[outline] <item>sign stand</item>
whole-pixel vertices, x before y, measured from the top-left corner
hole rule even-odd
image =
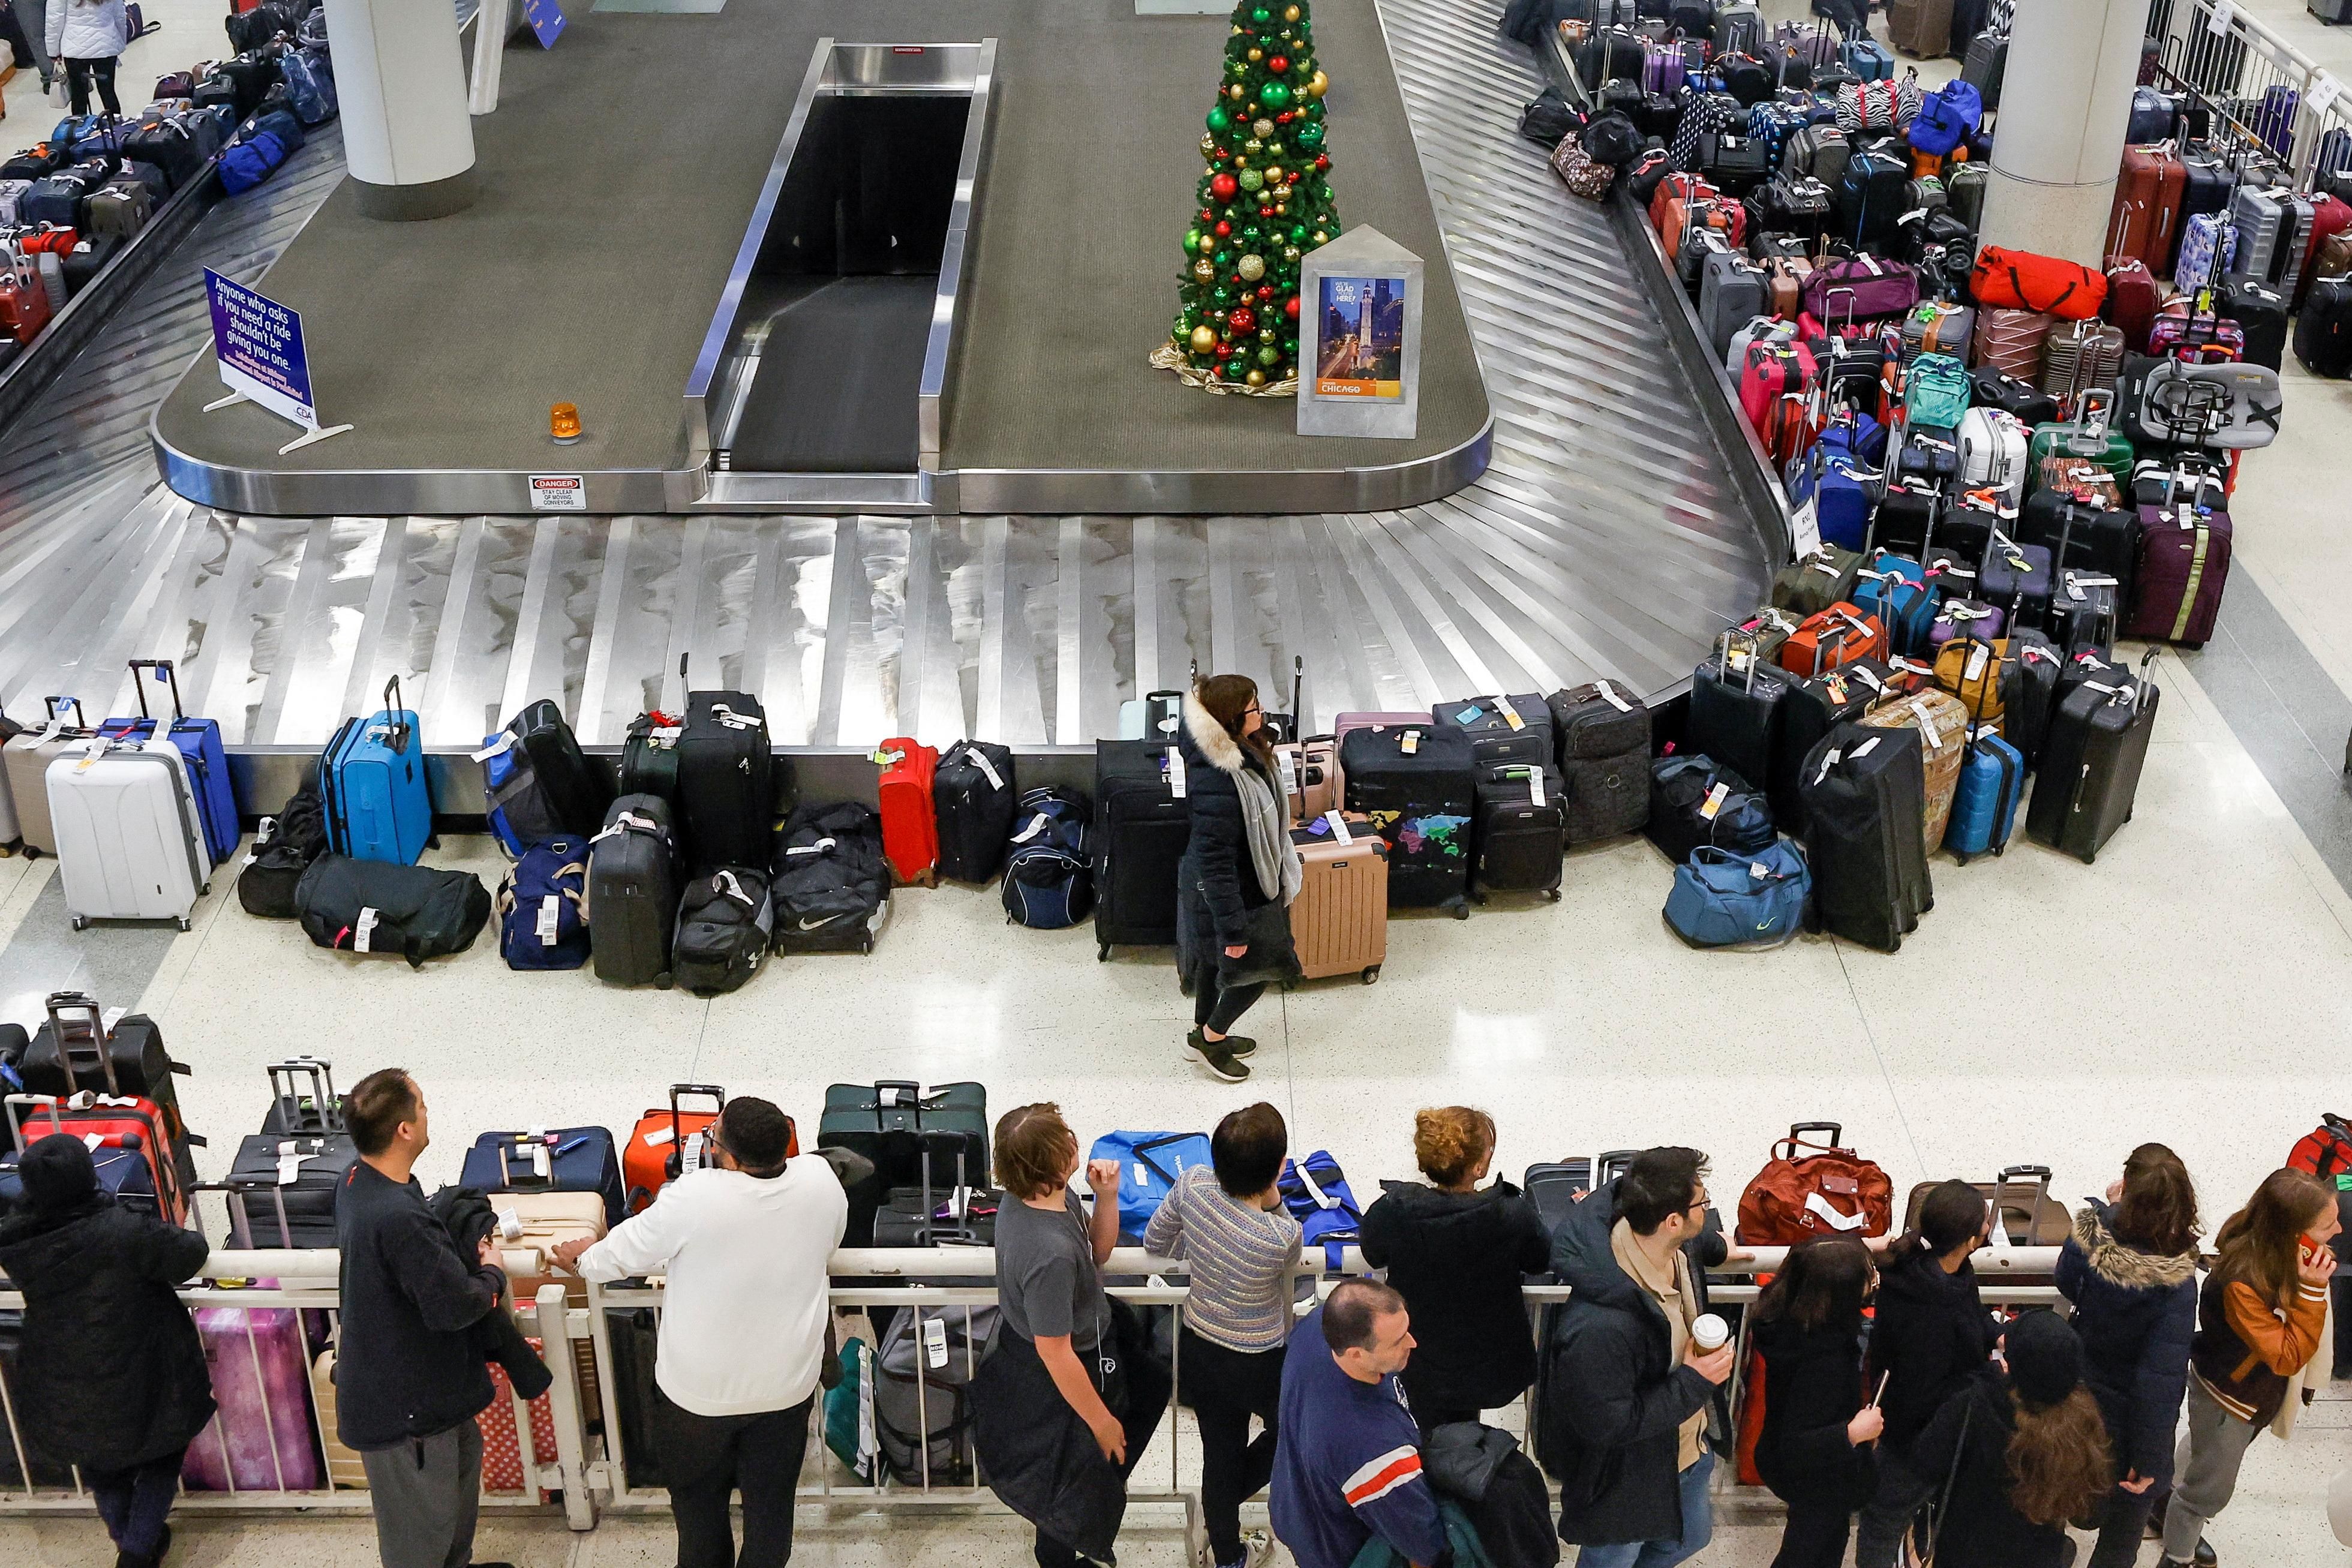
[[[1412,438],[1417,431],[1424,266],[1423,260],[1370,227],[1358,227],[1307,253],[1302,268],[1297,432],[1301,436]]]
[[[495,111],[500,90],[500,63],[505,46],[521,26],[527,25],[542,48],[551,48],[568,24],[557,0],[480,0],[476,22],[474,52],[469,77],[468,112],[478,117]]]
[[[280,457],[354,427],[351,423],[321,427],[317,417],[299,313],[207,268],[204,275],[220,374],[229,395],[203,405],[206,413],[249,402],[301,427],[304,433],[278,451]]]

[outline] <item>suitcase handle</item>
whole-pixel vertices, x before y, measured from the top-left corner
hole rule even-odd
[[[23,1134],[23,1118],[20,1112],[22,1107],[46,1108],[52,1122],[55,1135],[63,1135],[65,1131],[59,1112],[58,1100],[55,1096],[26,1094],[5,1096],[5,1114],[12,1147],[21,1153],[27,1146]]]
[[[409,736],[409,727],[397,717],[403,710],[401,700],[399,676],[394,675],[388,680],[383,691],[386,713],[391,722],[390,745],[395,754],[405,751]]]
[[[108,1094],[120,1096],[121,1091],[108,1049],[109,1036],[99,1004],[88,994],[78,992],[51,993],[46,1000],[47,1015],[70,1088],[79,1088],[79,1075],[73,1060],[73,1044],[81,1036],[79,1030],[69,1033],[68,1017],[86,1017],[87,1031],[98,1058]]]
[[[682,1150],[684,1135],[681,1125],[681,1100],[687,1098],[707,1098],[715,1103],[719,1111],[723,1112],[727,1100],[726,1091],[719,1086],[701,1084],[673,1084],[669,1090],[669,1104],[673,1139],[671,1147],[673,1152]]]
[[[89,728],[80,700],[78,697],[65,696],[51,696],[43,699],[48,721],[53,723],[57,721],[60,707],[70,706],[75,715],[75,726],[85,731]]]
[[[1786,1142],[1807,1142],[1799,1136],[1804,1133],[1820,1131],[1828,1133],[1828,1146],[1838,1147],[1843,1146],[1843,1124],[1835,1121],[1809,1121],[1790,1124]]]
[[[346,1131],[341,1104],[333,1089],[331,1064],[323,1059],[305,1057],[270,1065],[266,1069],[275,1100],[292,1108],[299,1118],[301,1095],[294,1085],[297,1075],[305,1075],[310,1079],[312,1099],[318,1109],[320,1125],[326,1133]]]
[[[142,669],[153,669],[159,680],[168,681],[173,702],[175,722],[185,720],[184,710],[177,682],[173,661],[156,659],[134,659],[127,662],[134,677],[133,684],[142,720],[151,717],[142,684],[135,679]]]
[[[197,1194],[217,1191],[226,1196],[232,1240],[243,1242],[243,1250],[253,1250],[253,1233],[246,1200],[249,1194],[264,1190],[270,1194],[278,1217],[282,1247],[293,1250],[289,1216],[286,1209],[282,1189],[276,1183],[257,1178],[226,1178],[218,1182],[192,1184],[184,1192],[192,1205]]]

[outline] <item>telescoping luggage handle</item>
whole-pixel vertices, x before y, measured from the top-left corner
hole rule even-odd
[[[160,659],[134,659],[127,662],[133,676],[133,687],[142,719],[152,719],[142,682],[136,679],[141,670],[153,669],[158,682],[168,682],[173,699],[175,722],[184,721],[186,716],[176,679],[174,661]]]
[[[68,695],[47,696],[43,699],[47,719],[47,726],[50,739],[70,728],[86,733],[90,730],[80,700],[77,697]],[[75,717],[72,726],[64,725],[59,717],[60,710],[70,706]]]
[[[1812,1149],[1824,1152],[1853,1153],[1843,1143],[1843,1124],[1835,1121],[1792,1122],[1786,1137],[1776,1143],[1773,1152],[1775,1158],[1796,1160],[1800,1149]],[[1827,1133],[1827,1142],[1815,1142],[1802,1135],[1815,1132]]]
[[[314,1119],[303,1113],[299,1079],[308,1079],[310,1088],[310,1101],[315,1108],[316,1132],[322,1134],[346,1131],[341,1104],[333,1089],[331,1063],[317,1058],[302,1057],[270,1065],[266,1069],[276,1103],[285,1108],[289,1136],[299,1136],[299,1130],[310,1129]]]
[[[55,1135],[63,1135],[65,1131],[56,1097],[47,1095],[13,1094],[5,1097],[5,1112],[11,1147],[21,1152],[27,1145],[23,1133],[25,1107],[37,1110],[46,1110],[53,1126]]]
[[[1990,1207],[1990,1244],[1996,1247],[2021,1245],[2008,1236],[2004,1215],[2005,1188],[2013,1178],[2032,1176],[2038,1183],[2036,1195],[2028,1217],[2026,1237],[2022,1245],[2032,1245],[2032,1226],[2038,1221],[2042,1201],[2045,1198],[2053,1177],[2052,1169],[2045,1165],[2024,1164],[2004,1167],[1997,1174]]]
[[[688,1098],[707,1099],[713,1102],[719,1112],[723,1112],[727,1100],[727,1093],[722,1087],[704,1084],[673,1084],[669,1090],[669,1103],[673,1153],[682,1150],[684,1142],[681,1118],[681,1100]]]
[[[108,1047],[110,1035],[101,1008],[93,997],[81,992],[57,992],[46,997],[46,1011],[61,1064],[70,1087],[79,1088],[79,1071],[75,1063],[76,1048],[86,1041],[98,1060],[108,1094],[120,1097],[120,1088]]]
[[[412,728],[399,716],[405,710],[402,708],[399,678],[396,674],[388,679],[383,693],[388,727],[385,734],[390,748],[395,754],[405,752]]]

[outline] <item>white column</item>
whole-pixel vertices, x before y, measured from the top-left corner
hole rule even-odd
[[[427,219],[460,210],[473,199],[475,153],[457,23],[451,0],[326,0],[347,163],[364,214],[386,219]]]
[[[2009,50],[1979,240],[2101,267],[2147,14],[2147,0],[2042,0],[2017,7]]]

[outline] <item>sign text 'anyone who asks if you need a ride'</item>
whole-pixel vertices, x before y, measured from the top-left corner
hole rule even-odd
[[[302,427],[304,434],[279,450],[280,456],[352,427],[349,424],[323,428],[319,425],[299,313],[208,268],[205,277],[215,347],[222,380],[231,395],[205,405],[205,413],[243,402],[252,403]]]

